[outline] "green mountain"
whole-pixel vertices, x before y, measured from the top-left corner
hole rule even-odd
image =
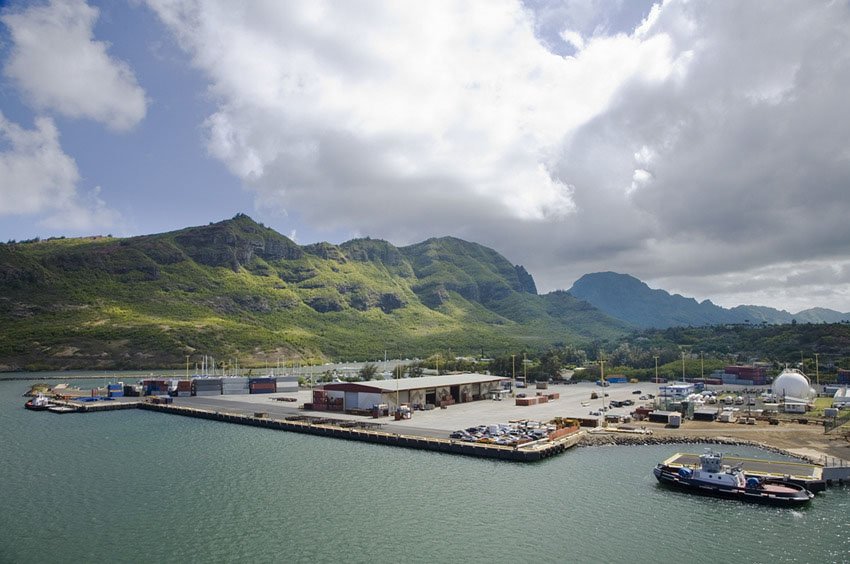
[[[207,353],[221,360],[238,358],[241,366],[274,364],[279,360],[375,359],[387,352],[396,357],[424,356],[437,351],[496,354],[566,342],[580,345],[621,336],[629,327],[562,291],[539,297],[532,276],[491,249],[454,238],[433,239],[400,249],[383,240],[357,239],[338,245],[323,243],[302,246],[240,213],[234,219],[168,233],[121,239],[98,237],[0,244],[0,369],[115,368],[147,368],[180,366]]]
[[[850,314],[822,308],[813,308],[793,314],[786,311],[762,306],[743,305],[728,309],[715,305],[709,299],[702,302],[658,289],[652,289],[646,284],[633,276],[611,272],[601,272],[582,276],[569,291],[572,296],[586,301],[611,316],[641,328],[663,328],[685,326],[701,326],[723,324],[786,324],[795,322],[804,323],[838,323],[850,319]]]

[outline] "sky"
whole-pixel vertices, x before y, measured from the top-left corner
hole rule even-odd
[[[131,236],[202,225],[244,213],[303,244],[370,236],[400,246],[449,235],[489,246],[532,273],[540,292],[567,289],[583,274],[605,270],[632,274],[651,286],[729,307],[741,304],[766,305],[795,312],[814,306],[850,312],[850,5],[847,1],[629,0],[503,0],[404,2],[356,0],[293,2],[273,0],[138,0],[102,2],[5,2],[0,9],[0,241],[99,234]]]

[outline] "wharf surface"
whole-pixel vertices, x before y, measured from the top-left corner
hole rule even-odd
[[[111,400],[100,400],[92,402],[88,402],[71,399],[67,400],[51,399],[50,402],[51,406],[63,408],[62,410],[55,410],[54,413],[82,413],[108,411],[138,408],[142,402],[141,398],[114,398]]]
[[[138,409],[257,427],[401,447],[486,458],[520,462],[533,462],[559,454],[576,445],[585,432],[579,431],[554,440],[541,440],[515,447],[509,446],[466,442],[434,436],[434,430],[408,428],[398,428],[380,423],[339,420],[326,417],[306,416],[300,409],[277,406],[250,414],[239,412],[231,412],[177,404],[160,404],[149,402],[142,398],[116,398],[105,401],[85,402],[70,400],[52,400],[52,404],[64,409],[58,413],[86,413],[127,409]]]
[[[310,418],[318,421],[298,420],[296,415],[289,419],[277,419],[268,417],[264,412],[252,415],[237,413],[227,413],[171,404],[158,404],[139,402],[138,407],[146,410],[272,429],[394,446],[454,454],[521,462],[533,462],[559,454],[576,445],[583,433],[581,431],[553,441],[538,441],[517,447],[490,444],[472,443],[442,438],[388,432],[380,429],[358,428],[350,422],[318,418]]]
[[[817,465],[791,461],[756,459],[733,456],[724,454],[723,461],[731,466],[741,466],[746,476],[783,479],[802,485],[813,492],[823,491],[826,487],[826,482],[823,476],[824,467]],[[700,467],[700,455],[688,453],[677,453],[665,460],[664,464],[673,467]]]

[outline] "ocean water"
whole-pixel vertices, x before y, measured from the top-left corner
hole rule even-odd
[[[779,509],[684,494],[658,486],[650,470],[682,446],[580,448],[533,465],[499,462],[308,436],[135,410],[61,415],[24,410],[22,395],[31,384],[0,378],[0,562],[605,562],[850,562],[850,489],[831,488],[802,510]],[[735,447],[730,453],[762,457],[775,456],[755,449]],[[101,382],[75,382],[82,387]]]

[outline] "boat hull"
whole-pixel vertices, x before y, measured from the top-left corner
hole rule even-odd
[[[730,499],[736,499],[746,502],[763,504],[782,507],[798,507],[808,504],[814,495],[802,486],[780,480],[765,480],[762,487],[767,489],[725,487],[712,485],[682,477],[678,473],[678,469],[659,465],[653,471],[655,476],[661,484],[693,494]]]
[[[45,404],[43,405],[33,404],[32,400],[25,402],[24,408],[35,411],[45,411],[49,409],[49,405]]]

